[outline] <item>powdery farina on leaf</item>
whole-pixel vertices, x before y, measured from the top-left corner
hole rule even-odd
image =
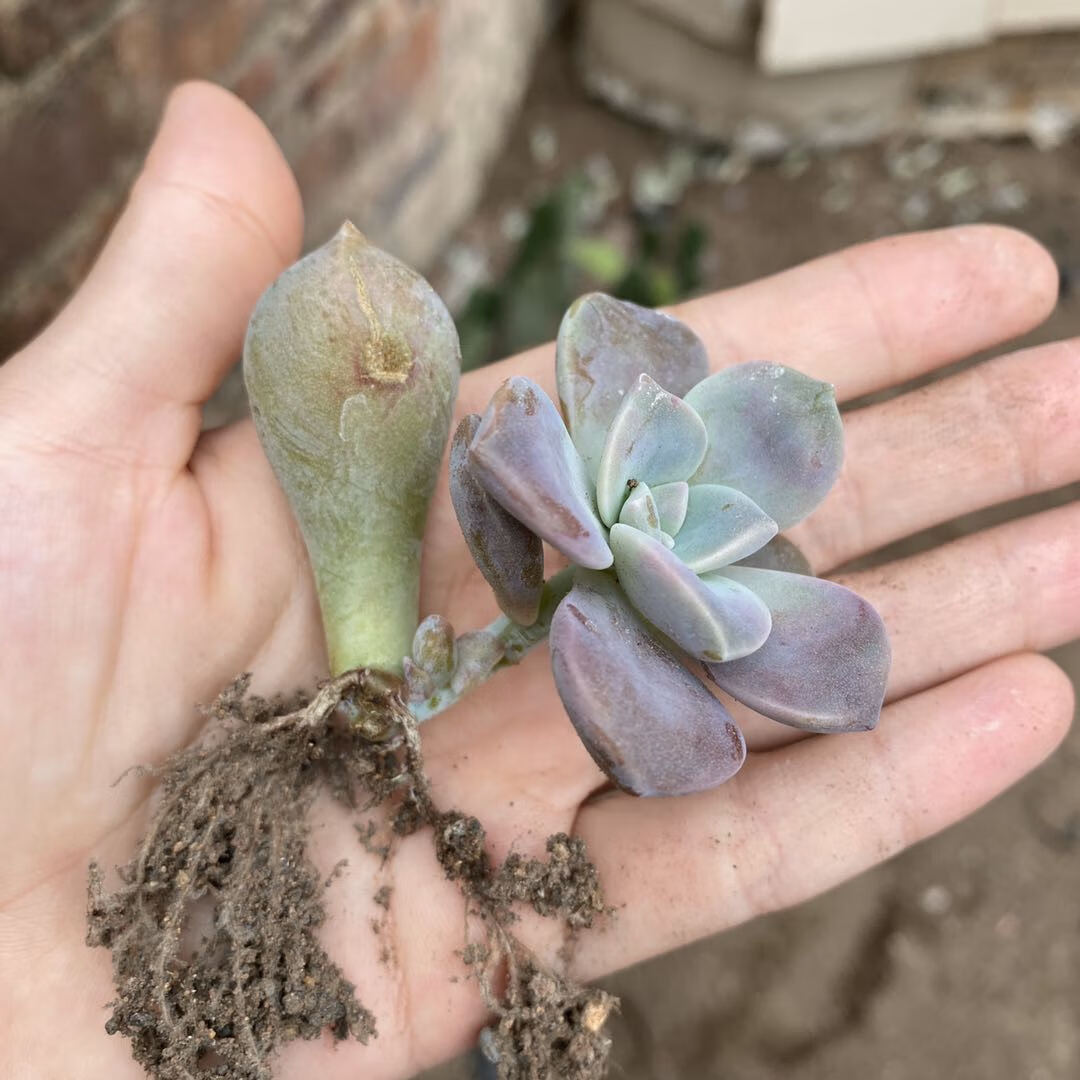
[[[701,418],[680,399],[664,390],[646,374],[642,374],[626,394],[609,428],[596,476],[596,494],[598,513],[608,527],[617,521],[620,508],[627,496],[629,480],[658,485],[685,480],[701,465],[708,446],[706,430]]]
[[[603,525],[597,517],[585,467],[554,405],[537,385],[524,377],[512,377],[496,392],[469,446],[469,463],[475,476],[507,511],[578,565],[599,570],[611,565],[612,557],[605,539]]]
[[[469,448],[481,424],[481,418],[474,413],[463,418],[455,432],[451,445],[449,468],[449,484],[451,499],[466,542],[474,561],[493,591],[500,608],[521,625],[531,625],[537,617],[543,583],[543,550],[540,538],[498,503],[476,476],[469,459]]]
[[[596,473],[609,426],[625,395],[641,373],[647,374],[666,390],[680,398],[709,374],[708,357],[703,343],[689,327],[670,316],[601,294],[592,292],[572,303],[561,323],[556,344],[558,394],[569,431],[591,474]]]
[[[682,562],[676,554],[638,530],[619,524],[612,528],[610,537],[619,585],[639,612],[690,656],[703,661],[724,661],[747,655],[761,646],[768,636],[771,624],[769,609],[751,590],[732,582],[729,587],[714,589]]]
[[[772,632],[758,651],[730,663],[705,665],[711,680],[734,697],[775,720],[813,732],[865,731],[876,726],[890,664],[890,650],[883,622],[872,605],[852,591],[829,580],[770,570],[733,566],[714,575],[753,590],[769,606],[773,621]]]
[[[686,395],[686,401],[700,415],[708,431],[708,451],[692,482],[723,484],[745,492],[784,530],[810,514],[831,488],[839,473],[843,452],[843,433],[833,387],[778,364],[750,363],[733,366],[702,381]]]
[[[550,640],[554,678],[569,717],[593,758],[621,788],[638,795],[685,795],[717,786],[741,767],[746,753],[744,738],[725,707],[655,638],[607,574],[584,573],[560,605],[552,622]]]

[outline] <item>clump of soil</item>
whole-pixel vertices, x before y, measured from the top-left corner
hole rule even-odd
[[[485,831],[477,819],[453,810],[440,815],[434,823],[436,854],[448,877],[461,883],[467,895],[485,904],[488,913],[503,922],[513,920],[512,903],[527,902],[540,916],[565,918],[571,928],[588,928],[597,915],[606,913],[596,868],[588,859],[583,840],[560,833],[549,836],[546,846],[549,858],[545,860],[527,858],[512,852],[502,864],[492,868],[485,849]]]
[[[618,1000],[600,990],[583,988],[537,966],[531,957],[522,957],[511,979],[511,991],[504,1006],[494,1005],[499,1020],[482,1032],[480,1043],[482,1052],[495,1066],[498,1080],[546,1080],[554,1077],[582,1080],[605,1075],[612,1042],[603,1029]]]
[[[484,829],[477,819],[453,811],[441,815],[435,826],[436,853],[448,877],[459,882],[484,927],[484,941],[470,944],[461,952],[497,1020],[481,1033],[480,1049],[495,1066],[498,1080],[545,1080],[558,1077],[568,1080],[588,1080],[605,1075],[611,1044],[602,1027],[618,1001],[603,991],[583,987],[539,966],[534,957],[514,938],[509,928],[515,918],[512,904],[527,902],[540,916],[562,918],[571,933],[590,926],[596,916],[607,913],[595,867],[588,859],[583,841],[560,832],[547,839],[548,860],[530,859],[513,853],[501,864],[492,868],[486,854]]]
[[[129,1037],[135,1059],[157,1080],[228,1077],[234,1080],[269,1080],[273,1053],[284,1042],[330,1030],[335,1038],[367,1041],[376,1035],[375,1020],[315,936],[325,917],[321,876],[307,855],[307,811],[322,788],[361,810],[395,802],[394,832],[401,836],[431,826],[436,854],[448,877],[458,883],[482,929],[483,943],[466,943],[462,954],[496,1019],[481,1041],[501,1080],[549,1077],[594,1080],[605,1075],[609,1043],[601,1028],[616,1001],[549,972],[511,935],[515,904],[527,903],[541,915],[564,920],[570,934],[606,911],[597,875],[580,840],[560,833],[549,838],[547,860],[512,856],[494,867],[486,854],[484,829],[477,819],[435,806],[426,779],[415,721],[401,703],[398,684],[370,671],[353,671],[323,685],[313,697],[268,701],[248,694],[249,677],[240,678],[207,710],[213,722],[206,738],[156,770],[162,798],[133,860],[119,870],[120,886],[107,894],[99,867],[90,867],[88,944],[111,949],[117,994],[106,1030]]]

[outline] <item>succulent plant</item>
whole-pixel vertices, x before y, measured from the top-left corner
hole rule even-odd
[[[675,795],[711,788],[732,776],[745,760],[745,740],[727,709],[694,672],[694,667],[729,695],[774,720],[813,732],[863,731],[877,724],[891,655],[881,618],[865,600],[834,582],[813,577],[797,548],[778,534],[807,515],[834,484],[842,460],[842,426],[832,387],[775,363],[744,363],[710,375],[705,347],[690,329],[673,318],[595,293],[571,306],[557,335],[556,374],[562,413],[534,381],[513,376],[499,388],[483,416],[467,415],[455,433],[451,454],[451,495],[467,544],[509,621],[459,639],[456,666],[418,634],[408,680],[416,701],[453,679],[455,692],[542,636],[549,622],[554,678],[567,713],[593,758],[617,785],[639,795]],[[562,552],[574,568],[544,585],[542,540]],[[443,676],[420,657],[438,654]]]
[[[809,731],[836,732],[873,728],[880,713],[890,652],[881,620],[868,603],[840,585],[813,577],[797,548],[778,534],[808,514],[831,487],[841,466],[842,428],[832,387],[776,364],[746,363],[710,376],[705,347],[690,329],[671,317],[594,293],[571,306],[557,336],[556,376],[561,409],[530,379],[512,376],[498,389],[485,413],[463,418],[450,445],[450,495],[469,550],[505,614],[489,626],[460,635],[437,614],[417,625],[420,544],[457,386],[459,352],[453,322],[428,284],[346,224],[335,238],[285,272],[259,302],[249,328],[243,364],[256,427],[300,524],[314,570],[333,673],[360,668],[389,674],[418,722],[444,708],[549,635],[555,681],[569,717],[593,757],[618,786],[642,795],[682,794],[712,787],[733,775],[745,760],[745,741],[731,714],[702,678],[768,717]],[[572,566],[544,581],[544,541],[563,553]]]

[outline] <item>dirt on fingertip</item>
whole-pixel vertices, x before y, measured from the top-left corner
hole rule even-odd
[[[248,694],[249,677],[238,678],[207,711],[210,722],[204,739],[151,772],[159,781],[159,797],[148,830],[133,858],[118,870],[119,885],[109,892],[99,867],[90,866],[87,944],[111,949],[116,994],[105,1030],[128,1037],[134,1057],[155,1080],[227,1077],[231,1080],[270,1080],[275,1052],[288,1040],[317,1038],[322,1031],[366,1043],[377,1035],[376,1021],[317,937],[326,914],[323,895],[343,865],[324,878],[308,857],[308,811],[320,790],[357,809],[359,842],[385,860],[392,857],[394,840],[375,844],[373,824],[361,816],[380,806],[390,807],[395,838],[430,827],[437,857],[448,878],[460,886],[480,942],[463,942],[462,957],[494,1016],[481,1041],[501,1080],[552,1077],[595,1080],[605,1075],[610,1042],[601,1030],[616,1001],[548,970],[517,941],[511,930],[520,903],[563,923],[568,936],[589,925],[606,910],[597,874],[580,840],[560,833],[548,838],[546,860],[512,855],[499,865],[489,860],[482,823],[458,811],[438,809],[430,796],[416,724],[401,703],[397,683],[373,672],[353,671],[323,685],[314,695],[270,701]],[[374,900],[388,910],[392,897],[384,887]]]

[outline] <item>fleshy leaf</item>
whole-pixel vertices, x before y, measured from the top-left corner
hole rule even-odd
[[[633,489],[623,505],[619,519],[620,523],[633,527],[662,542],[668,547],[672,546],[669,537],[665,540],[666,535],[661,528],[658,508],[648,485],[640,482]]]
[[[641,373],[648,373],[659,385],[679,398],[708,375],[708,359],[703,343],[686,324],[666,315],[597,292],[580,297],[567,311],[558,331],[556,363],[558,394],[569,429],[592,477],[596,475],[608,429],[625,395]]]
[[[706,670],[716,684],[737,699],[770,718],[801,729],[818,732],[841,732],[873,729],[879,719],[890,663],[890,648],[883,622],[874,608],[854,592],[829,580],[757,568],[730,567],[716,574],[753,590],[771,608],[773,629],[765,644],[752,655],[728,663],[706,664]]]
[[[756,551],[769,541],[777,532],[777,524],[741,491],[721,485],[697,484],[690,487],[687,516],[675,541],[674,552],[694,573],[701,574],[723,567]]]
[[[403,671],[408,700],[412,702],[418,702],[430,698],[436,689],[432,676],[410,657],[404,657],[403,662]]]
[[[252,315],[244,345],[244,376],[258,436],[301,528],[317,586],[332,674],[363,666],[400,674],[418,619],[421,545],[429,503],[443,457],[459,375],[459,349],[455,324],[439,297],[415,272],[374,246],[352,225],[345,224],[332,240],[287,269],[262,295]]]
[[[573,589],[561,603],[552,620],[550,640],[554,678],[567,713],[590,754],[605,773],[621,788],[637,795],[670,797],[714,788],[736,773],[746,757],[745,741],[727,710],[649,631],[606,574],[580,573]]]
[[[704,423],[692,408],[665,390],[647,374],[641,374],[627,393],[609,428],[596,477],[597,508],[601,518],[608,526],[617,521],[620,508],[628,493],[627,481],[636,480],[654,486],[687,479],[701,464],[707,450],[707,436]]]
[[[691,482],[729,485],[747,494],[783,529],[804,518],[821,500],[837,479],[843,455],[843,430],[833,387],[780,365],[764,363],[739,364],[708,378],[688,392],[686,400],[704,420],[709,440],[708,453]]]
[[[684,480],[657,486],[651,489],[660,517],[660,524],[663,531],[672,537],[676,536],[682,527],[688,510],[689,486]]]
[[[450,451],[449,484],[452,503],[464,537],[474,561],[493,591],[500,608],[517,623],[527,626],[536,621],[543,583],[544,562],[542,542],[538,536],[514,517],[492,497],[474,474],[469,459],[469,449],[481,421],[479,415],[471,414],[463,418],[455,432]]]
[[[808,559],[796,545],[784,536],[778,534],[767,544],[752,554],[738,561],[736,565],[813,576],[813,571]]]
[[[448,684],[456,664],[456,651],[454,629],[447,619],[440,615],[428,615],[421,623],[414,634],[411,658],[430,678],[434,688],[442,688]]]
[[[690,655],[705,662],[743,657],[759,648],[769,635],[770,619],[768,608],[753,592],[730,581],[715,589],[687,568],[678,557],[661,543],[626,525],[617,524],[611,529],[610,540],[620,585],[637,610],[659,630]]]
[[[451,688],[455,694],[460,695],[484,681],[490,674],[505,654],[504,645],[495,635],[486,630],[477,630],[462,635],[457,640],[457,662],[451,682]]]
[[[612,557],[593,507],[584,465],[553,403],[533,381],[517,376],[507,379],[494,396],[476,432],[468,454],[469,466],[491,496],[517,519],[580,566],[601,570],[611,565]]]

